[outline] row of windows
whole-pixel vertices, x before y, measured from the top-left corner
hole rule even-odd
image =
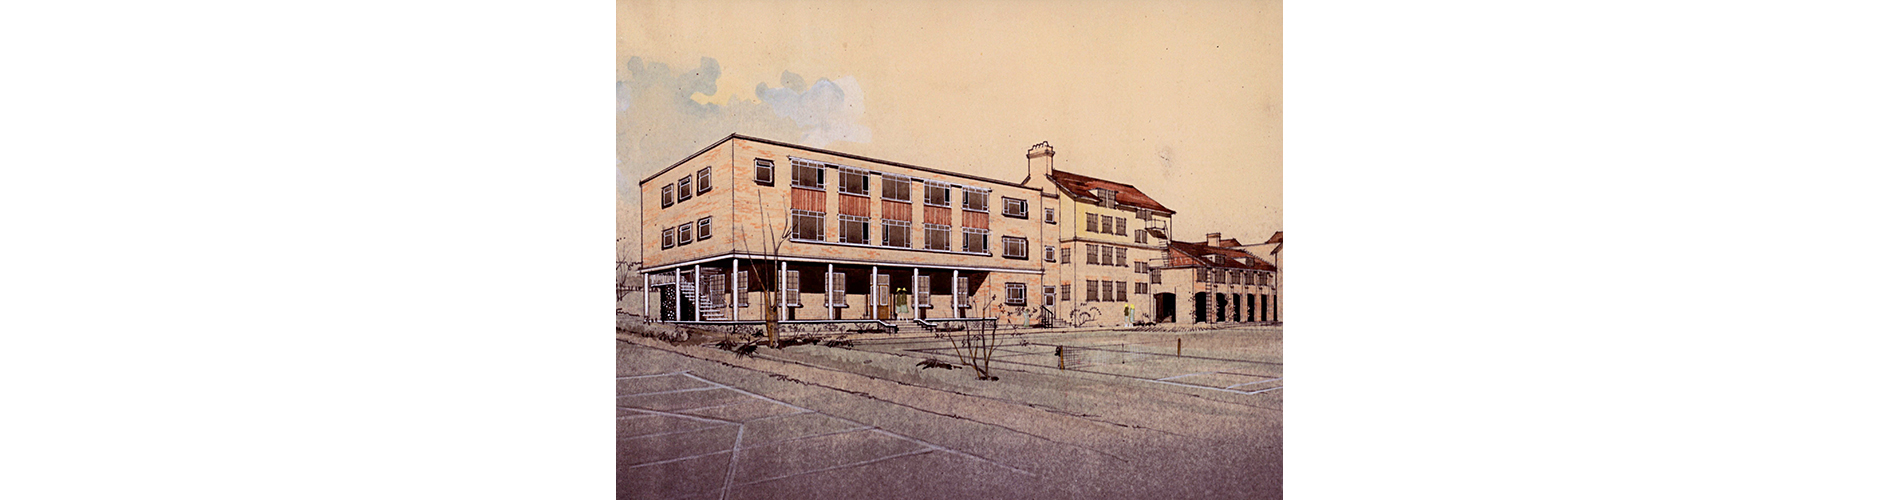
[[[792,186],[820,190],[826,189],[826,168],[822,166],[793,163]],[[870,191],[870,173],[852,170],[840,170],[840,193],[867,196]],[[882,183],[882,199],[893,201],[910,202],[912,179],[899,177],[884,177]],[[946,207],[950,206],[950,187],[926,182],[924,188],[924,200],[925,205]],[[989,211],[988,192],[965,189],[963,193],[962,208],[969,211],[984,212]],[[1003,197],[1004,205],[1003,215],[1015,218],[1028,219],[1027,200]],[[773,168],[771,160],[756,160],[755,165],[757,182],[768,185],[772,184]],[[1053,208],[1046,215],[1053,220]]]
[[[1089,216],[1089,232],[1100,232],[1100,234],[1119,234],[1119,236],[1129,236],[1129,220],[1124,217],[1112,217],[1112,215],[1095,215],[1092,212]]]
[[[674,228],[667,228],[662,231],[661,240],[661,245],[663,249],[691,244],[695,240],[705,240],[711,238],[711,216],[699,219],[696,223],[687,223]],[[695,238],[695,227],[697,227],[697,237]]]
[[[1129,282],[1086,280],[1086,301],[1108,301],[1127,302]]]
[[[1195,273],[1195,281],[1219,284],[1254,285],[1268,285],[1271,281],[1271,274],[1266,272],[1249,270],[1196,268]]]
[[[700,170],[696,174],[681,179],[675,184],[668,184],[661,187],[661,202],[662,208],[670,207],[677,203],[682,203],[694,197],[695,193],[702,194],[709,192],[712,188],[711,181],[711,167],[707,167]]]
[[[826,241],[824,213],[792,209],[792,239],[807,241]],[[861,216],[839,215],[839,242],[854,244],[871,244],[871,218]],[[912,222],[882,219],[880,246],[912,249],[911,236]],[[924,249],[937,250],[951,250],[950,226],[924,223]],[[986,253],[990,251],[988,229],[962,228],[962,252]],[[1028,239],[1020,237],[1002,236],[1003,256],[1007,258],[1027,260]],[[1045,260],[1054,261],[1054,247],[1045,247]]]
[[[1086,264],[1128,267],[1127,248],[1103,245],[1085,244]]]

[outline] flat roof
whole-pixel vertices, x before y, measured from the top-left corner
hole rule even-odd
[[[639,184],[643,185],[676,167],[721,145],[734,139],[738,139],[809,151],[862,161],[958,177],[985,182],[1022,188],[1041,192],[1040,188],[1028,186],[1024,183],[1005,181],[967,174],[869,157],[865,156],[754,137],[733,133],[663,169],[641,180]]]

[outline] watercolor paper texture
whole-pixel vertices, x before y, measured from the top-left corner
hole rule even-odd
[[[621,1],[615,62],[619,341],[619,485],[621,498],[1097,498],[1272,498],[1280,495],[1282,196],[1281,4],[1277,1],[803,1]]]

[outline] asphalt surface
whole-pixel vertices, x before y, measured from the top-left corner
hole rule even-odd
[[[800,346],[743,357],[710,348],[672,346],[648,339],[622,339],[618,344],[619,495],[626,498],[1279,498],[1282,391],[1277,328],[1204,332],[1097,332],[1022,336],[997,351],[990,362],[998,381],[978,381],[970,369],[922,369],[914,363],[931,357],[956,362],[942,341],[926,338],[866,338],[849,347]]]

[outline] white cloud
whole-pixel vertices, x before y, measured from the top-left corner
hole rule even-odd
[[[754,89],[759,99],[769,105],[776,115],[790,119],[802,129],[803,133],[800,143],[815,147],[824,147],[833,142],[841,141],[867,143],[871,141],[871,130],[859,122],[865,111],[863,91],[854,77],[847,76],[835,80],[821,78],[802,92],[795,87],[802,86],[803,78],[787,71],[781,81],[788,86],[772,88],[761,83]]]

